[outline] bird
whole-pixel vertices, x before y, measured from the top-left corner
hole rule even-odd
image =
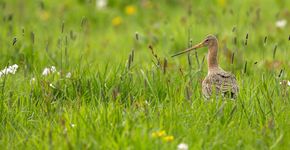
[[[207,60],[208,68],[208,73],[207,75],[202,82],[202,93],[205,98],[208,99],[212,97],[213,93],[215,93],[215,95],[221,95],[224,97],[228,97],[232,99],[236,99],[237,95],[238,95],[239,89],[235,75],[229,72],[225,71],[219,66],[217,58],[218,54],[218,42],[217,38],[213,35],[209,34],[202,42],[185,50],[180,52],[173,55],[171,56],[173,57],[186,53],[199,48],[206,47],[208,48]]]

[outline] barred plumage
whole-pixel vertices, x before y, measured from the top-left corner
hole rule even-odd
[[[226,96],[232,98],[236,98],[239,90],[236,80],[235,76],[232,74],[228,72],[226,72],[220,69],[207,75],[203,81],[202,84],[202,92],[205,98],[210,98],[210,97],[214,91],[216,95],[221,94],[222,96]]]

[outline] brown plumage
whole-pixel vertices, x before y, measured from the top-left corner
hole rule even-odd
[[[237,95],[239,90],[236,80],[235,76],[232,74],[223,70],[223,69],[219,67],[217,59],[218,47],[218,41],[216,37],[212,35],[208,35],[203,42],[200,43],[192,47],[174,55],[172,57],[185,53],[198,48],[204,47],[208,47],[208,54],[207,58],[208,66],[208,73],[202,83],[202,91],[203,95],[207,98],[210,98],[213,93],[216,93],[216,95],[222,94],[220,95],[232,98],[236,98]]]

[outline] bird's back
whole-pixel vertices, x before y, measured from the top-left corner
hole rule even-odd
[[[202,84],[202,92],[203,94],[206,98],[210,98],[213,92],[217,94],[217,95],[222,94],[220,95],[232,98],[236,98],[237,94],[239,90],[236,80],[235,76],[232,74],[221,69],[220,70],[213,72],[209,73],[203,81]]]

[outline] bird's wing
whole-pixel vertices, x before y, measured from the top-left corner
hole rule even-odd
[[[226,93],[230,94],[229,96],[233,98],[236,97],[237,94],[239,89],[237,84],[236,79],[234,75],[228,72],[222,71],[221,71],[211,74],[210,74],[206,77],[202,83],[202,92],[205,97],[208,98],[209,98],[214,90],[215,93],[228,94]]]
[[[238,91],[238,87],[235,76],[232,74],[228,72],[222,71],[221,72],[217,72],[214,76],[215,76],[213,81],[215,86],[216,86],[216,90],[221,92],[224,93],[228,92],[237,93]]]

